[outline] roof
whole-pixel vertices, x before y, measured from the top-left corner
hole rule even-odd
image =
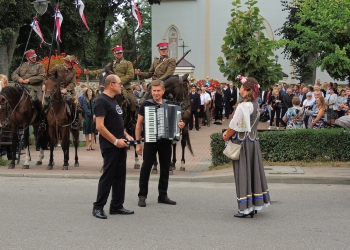
[[[288,75],[282,71],[281,72],[283,77],[288,77]]]
[[[178,63],[177,67],[191,67],[195,68],[195,66],[187,61],[188,60],[183,59]]]

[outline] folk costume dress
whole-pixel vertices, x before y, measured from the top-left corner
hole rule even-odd
[[[248,214],[255,210],[261,210],[263,206],[270,206],[270,196],[265,175],[259,140],[257,129],[259,118],[258,103],[254,102],[243,102],[238,105],[234,116],[229,125],[230,128],[236,131],[232,138],[232,142],[238,144],[242,144],[239,160],[234,160],[233,165],[239,213]]]

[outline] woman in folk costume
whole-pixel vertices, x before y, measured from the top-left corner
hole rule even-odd
[[[258,94],[258,83],[255,78],[241,76],[240,81],[242,84],[240,90],[240,94],[242,98],[236,109],[234,116],[229,125],[229,127],[223,134],[223,138],[225,141],[232,140],[233,143],[242,145],[239,160],[234,160],[233,165],[238,205],[239,212],[233,216],[243,218],[249,216],[253,219],[254,214],[264,206],[270,206],[270,196],[265,175],[259,140],[257,132],[257,128],[259,120],[259,107],[256,101]]]

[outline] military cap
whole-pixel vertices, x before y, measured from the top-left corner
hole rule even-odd
[[[73,64],[78,64],[78,61],[76,57],[72,55],[68,55],[62,59],[65,61],[67,61]]]
[[[161,42],[157,44],[157,46],[160,50],[167,49],[168,49],[168,42]]]
[[[123,53],[123,49],[122,46],[117,45],[117,46],[112,49],[113,53],[115,54],[119,53]]]
[[[32,49],[29,50],[24,53],[27,58],[30,58],[37,57],[36,52]]]

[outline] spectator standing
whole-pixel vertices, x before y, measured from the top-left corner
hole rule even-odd
[[[279,116],[280,120],[284,115],[287,110],[287,107],[284,102],[284,97],[286,94],[287,90],[286,88],[284,92],[282,86],[280,86],[278,87],[279,93],[279,99],[281,102],[280,106],[279,104],[281,110],[280,111],[280,118]],[[284,82],[284,86],[288,86],[285,84]],[[283,121],[282,122],[283,124]]]
[[[4,87],[8,86],[8,80],[6,76],[7,75],[0,74],[0,92]]]
[[[338,108],[337,103],[337,99],[338,97],[336,93],[335,95],[334,88],[330,88],[330,93],[326,96],[325,100],[327,108],[326,110],[327,118],[327,122],[330,123],[334,124],[335,120],[336,118],[337,120],[337,112]]]
[[[133,93],[137,101],[139,100],[141,96],[140,91],[140,86],[136,85],[133,85],[132,87]]]
[[[220,88],[221,87],[216,87],[216,91],[215,93],[214,100],[215,118],[216,116],[215,124],[220,125],[222,124],[222,119],[221,121],[222,115],[222,114],[224,99],[223,94]]]
[[[279,129],[280,113],[281,109],[280,104],[281,104],[281,100],[279,98],[279,93],[277,88],[275,88],[272,93],[272,95],[268,103],[270,107],[271,112],[270,121],[270,127],[267,129],[271,129],[272,128],[272,124],[274,121],[274,124],[275,128]]]
[[[346,93],[344,89],[343,88],[340,92],[340,94],[337,99],[338,113],[338,118],[339,118],[345,115],[346,110],[347,96],[344,94]]]
[[[312,111],[313,106],[315,102],[316,101],[312,100],[312,93],[307,91],[306,98],[303,103],[302,107],[304,111],[308,111]],[[312,113],[309,113],[305,112],[304,118],[304,122],[305,128],[309,128],[309,120],[312,115]]]
[[[295,96],[294,96],[292,100],[292,104],[293,106],[289,108],[288,109],[284,117],[282,118],[283,120],[286,124],[286,129],[302,129],[303,127],[303,112],[301,107],[300,106],[300,101],[299,97]]]
[[[94,113],[95,107],[95,95],[94,91],[90,88],[89,88],[86,93],[83,103],[84,118],[83,133],[85,135],[86,143],[86,150],[93,150],[95,149],[94,145],[95,141],[95,135],[96,129],[95,120],[96,118]],[[91,134],[91,144],[89,138]]]
[[[226,119],[228,119],[230,114],[233,112],[233,107],[237,102],[237,89],[234,88],[233,83],[230,83],[229,86],[228,90],[227,88],[226,90],[224,94],[225,94],[225,100],[226,98],[225,105],[225,113]]]
[[[189,129],[192,130],[193,128],[193,118],[195,121],[195,127],[198,132],[199,130],[199,117],[200,107],[201,103],[200,96],[196,91],[196,87],[197,86],[193,85],[191,87],[191,92],[189,93],[189,97],[191,101],[191,116],[189,124]]]

